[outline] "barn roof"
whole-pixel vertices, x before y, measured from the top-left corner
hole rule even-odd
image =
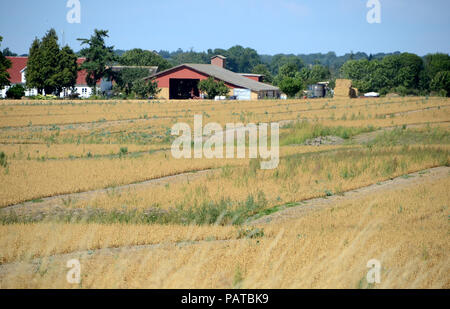
[[[7,56],[6,58],[10,60],[11,62],[11,68],[6,71],[10,74],[10,79],[9,79],[11,84],[18,84],[22,83],[22,76],[21,72],[25,69],[27,65],[28,57],[13,57]]]
[[[198,72],[215,78],[230,84],[257,92],[260,91],[277,91],[280,89],[274,86],[259,82],[248,78],[241,75],[215,65],[207,64],[183,64],[173,68],[160,72],[149,77],[147,79],[161,76],[177,70],[182,67],[186,67]]]
[[[125,69],[144,69],[148,70],[150,74],[155,74],[158,70],[158,66],[134,66],[116,65],[112,65],[114,66],[110,66],[111,70],[115,72],[119,72]]]

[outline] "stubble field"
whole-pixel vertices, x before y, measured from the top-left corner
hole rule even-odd
[[[188,101],[184,102],[149,101],[0,101],[0,108],[0,233],[0,287],[49,288],[367,288],[449,288],[449,212],[448,208],[450,176],[450,100],[431,97],[336,100],[331,99],[245,102]],[[280,123],[280,164],[276,170],[260,170],[258,159],[174,159],[170,150],[173,139],[169,131],[175,123],[184,122],[193,125],[194,115],[203,115],[203,123]],[[75,285],[66,282],[66,262],[73,258],[80,259],[83,279]],[[375,285],[366,282],[367,262],[372,259],[380,260],[382,281]],[[349,194],[372,185],[362,194]],[[332,136],[331,142],[323,142],[325,136]]]

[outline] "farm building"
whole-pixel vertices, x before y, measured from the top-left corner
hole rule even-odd
[[[19,84],[25,86],[26,81],[25,76],[28,59],[28,57],[5,57],[11,61],[11,68],[6,71],[9,73],[11,86]],[[28,96],[37,95],[37,89],[27,89],[24,95]],[[6,98],[6,93],[10,87],[10,86],[6,86],[6,87],[0,90],[0,98]]]
[[[280,91],[278,87],[262,83],[263,76],[257,74],[235,73],[225,69],[226,58],[222,56],[216,56],[211,59],[211,64],[183,64],[167,70],[149,76],[146,80],[154,79],[161,90],[158,98],[175,100],[182,99],[190,99],[201,96],[198,86],[199,81],[212,77],[218,81],[223,81],[230,90],[229,96],[236,96],[238,100],[255,100],[267,98],[280,98]]]
[[[26,83],[26,72],[28,60],[28,57],[5,57],[11,61],[11,67],[8,71],[10,78],[10,83],[12,87],[14,85],[19,84],[25,87]],[[93,93],[93,89],[87,85],[86,80],[87,72],[84,70],[80,70],[78,73],[75,88],[75,92],[82,98],[86,98],[90,97]],[[37,89],[26,89],[25,96],[33,96],[38,94]],[[105,81],[101,81],[97,84],[99,88],[106,88],[110,87],[111,82]],[[6,86],[4,89],[0,89],[0,98],[6,98],[6,93],[10,87],[10,86]],[[64,97],[71,94],[73,90],[65,89],[59,96]],[[77,61],[78,65],[80,65],[87,59],[83,58],[78,58]]]

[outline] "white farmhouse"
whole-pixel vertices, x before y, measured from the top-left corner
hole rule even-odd
[[[27,67],[28,57],[5,57],[11,61],[12,65],[8,72],[10,76],[10,80],[11,86],[18,84],[22,85],[26,88],[26,71]],[[77,80],[75,87],[75,92],[82,98],[89,98],[93,93],[93,89],[87,85],[86,80],[87,73],[84,69],[78,72]],[[37,89],[26,89],[25,96],[33,96],[38,94]],[[0,98],[6,98],[6,93],[10,86],[8,86],[3,89],[0,89]],[[65,89],[60,95],[60,97],[64,97],[69,95],[73,92],[69,89]],[[81,65],[87,58],[78,58],[77,61],[78,65]],[[97,84],[100,85],[101,81]]]

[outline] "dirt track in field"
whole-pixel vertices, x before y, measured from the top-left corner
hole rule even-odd
[[[334,206],[338,203],[357,200],[373,193],[384,194],[393,194],[397,191],[407,187],[412,187],[420,184],[434,181],[450,177],[450,167],[437,167],[410,174],[372,185],[347,192],[340,196],[335,196],[324,198],[318,198],[300,202],[294,206],[267,216],[248,222],[247,226],[256,226],[263,227],[270,224],[281,224],[284,222],[297,219],[316,211],[320,211]],[[131,254],[142,251],[184,247],[206,243],[224,243],[240,241],[244,241],[246,239],[225,239],[206,241],[208,240],[177,242],[165,242],[134,246],[128,246],[113,248],[106,248],[73,252],[64,254],[58,254],[46,257],[44,259],[51,263],[64,263],[68,260],[73,258],[82,259],[88,259],[98,255],[115,256],[122,254]],[[0,276],[13,272],[19,269],[33,271],[41,265],[43,258],[36,258],[30,261],[19,261],[6,264],[0,265]]]
[[[318,198],[300,202],[293,206],[264,217],[255,220],[248,223],[248,225],[255,225],[278,224],[307,215],[314,211],[322,210],[326,208],[335,206],[337,203],[359,199],[369,194],[375,193],[382,194],[394,194],[394,192],[403,188],[421,184],[425,182],[433,181],[450,177],[450,167],[438,167],[398,177],[393,179],[368,186],[343,193],[344,194],[323,198]]]
[[[147,181],[119,186],[118,187],[104,188],[84,192],[72,193],[43,198],[33,201],[29,201],[5,207],[0,209],[0,215],[9,212],[13,212],[18,215],[31,212],[36,213],[41,213],[45,214],[55,207],[59,207],[63,205],[68,201],[75,202],[81,200],[90,200],[98,194],[106,193],[111,191],[120,192],[131,190],[143,190],[151,186],[156,186],[184,182],[188,182],[214,173],[218,169],[204,169],[206,170],[195,171],[191,171],[161,178],[151,179]],[[367,133],[363,133],[353,137],[350,139],[350,143],[355,144],[366,144],[385,132],[395,129],[397,127],[386,127],[379,130]],[[406,127],[409,128],[416,128],[425,126],[425,124],[411,124]],[[295,121],[294,120],[279,121],[281,127]],[[341,143],[337,143],[336,145],[343,144]]]
[[[0,214],[6,214],[12,212],[18,215],[22,215],[28,213],[46,213],[57,207],[61,207],[65,203],[91,199],[99,194],[111,192],[121,192],[129,190],[144,190],[150,187],[183,182],[189,182],[217,171],[212,169],[205,169],[207,170],[194,171],[150,180],[143,182],[110,188],[101,189],[78,193],[74,193],[43,198],[38,201],[30,201],[6,207],[0,209]]]

